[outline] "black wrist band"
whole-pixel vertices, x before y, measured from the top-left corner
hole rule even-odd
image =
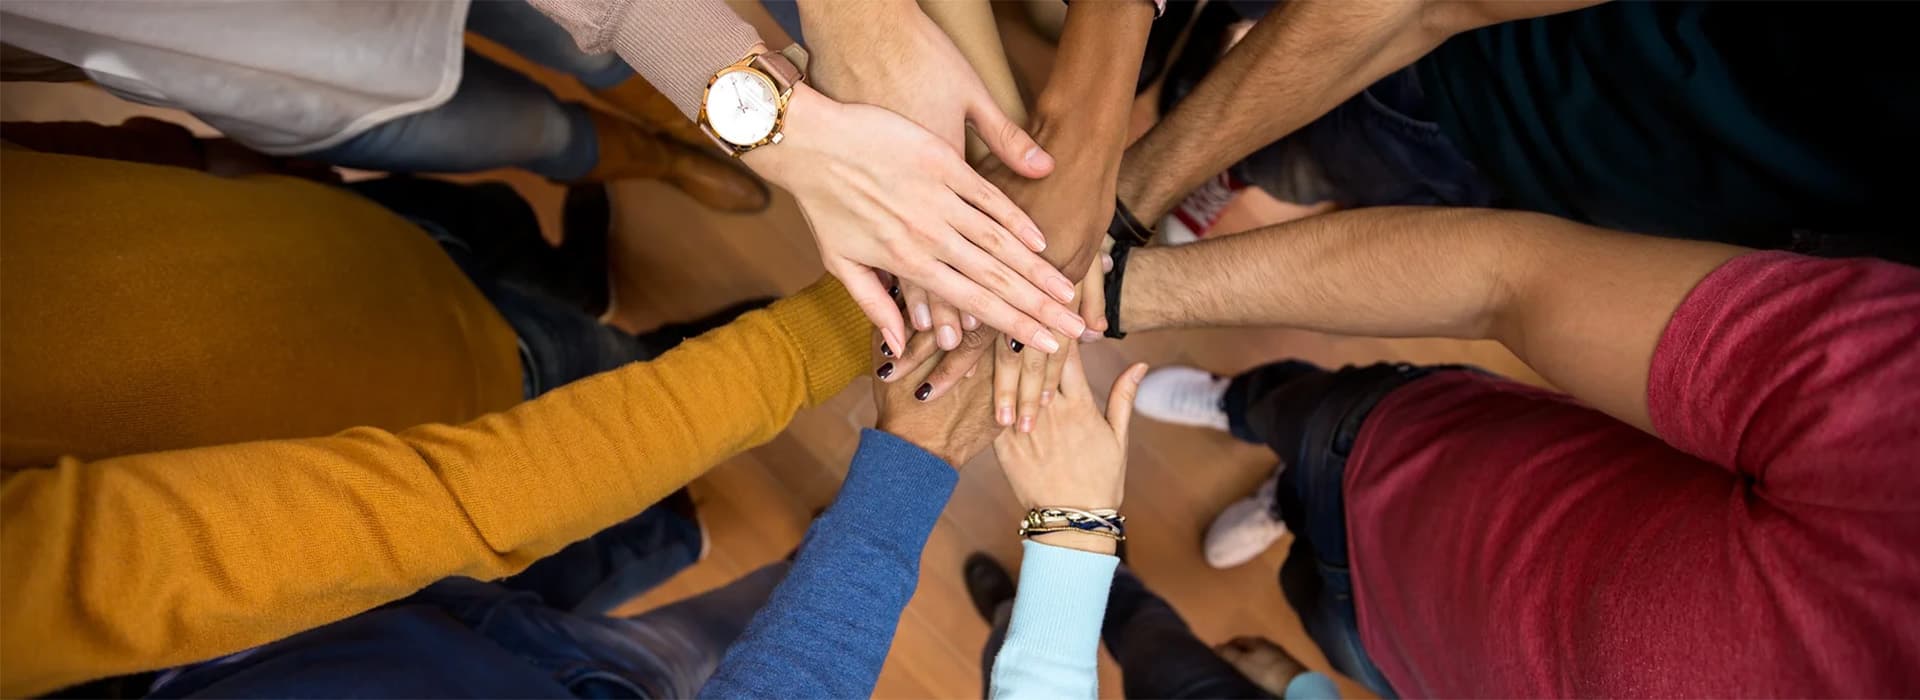
[[[1129,241],[1117,238],[1109,252],[1113,262],[1112,269],[1106,273],[1104,281],[1105,311],[1108,327],[1104,335],[1109,338],[1122,339],[1128,335],[1120,329],[1120,308],[1121,292],[1127,260],[1134,245]]]
[[[1116,198],[1113,217],[1110,223],[1107,233],[1115,241],[1128,241],[1136,245],[1145,246],[1151,241],[1152,231],[1138,221],[1121,201]]]

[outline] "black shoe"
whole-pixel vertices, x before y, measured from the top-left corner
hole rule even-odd
[[[983,552],[976,552],[967,558],[963,566],[963,578],[973,605],[982,618],[992,624],[995,613],[1001,604],[1015,597],[1015,583],[1006,569],[991,556]]]
[[[779,299],[771,297],[753,299],[737,303],[693,321],[664,325],[649,332],[640,334],[636,337],[651,357],[658,357],[673,349],[686,340],[723,326],[748,312],[767,307]]]

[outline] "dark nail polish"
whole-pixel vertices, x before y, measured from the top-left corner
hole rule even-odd
[[[889,344],[883,342],[880,348],[882,355],[889,358],[895,357],[895,355]]]
[[[900,289],[898,285],[894,285],[889,288],[889,292],[890,296],[897,298],[901,293]]]
[[[1011,350],[1016,353],[1021,352],[1025,345],[1018,340],[1008,339],[1008,345]]]
[[[879,367],[876,373],[878,377],[885,379],[890,377],[894,370],[894,363],[888,362]]]
[[[924,383],[915,391],[914,395],[917,400],[926,401],[930,395],[932,390],[932,387],[930,383]]]

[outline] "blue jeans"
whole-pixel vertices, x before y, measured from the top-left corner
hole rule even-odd
[[[395,172],[467,172],[504,167],[519,167],[556,180],[580,180],[598,163],[598,140],[587,108],[579,103],[563,102],[544,87],[520,73],[467,50],[460,84],[452,97],[438,107],[384,122],[339,144],[301,156],[341,166]],[[580,51],[569,33],[522,0],[474,0],[470,9],[466,28],[508,48],[531,61],[571,75],[591,89],[605,89],[635,76],[633,72],[615,53],[589,54]]]
[[[718,589],[629,618],[573,610],[556,597],[556,590],[528,586],[525,574],[494,583],[446,578],[403,600],[259,648],[164,673],[152,684],[154,697],[547,697],[569,695],[583,698],[676,698],[694,696],[790,568],[787,562],[775,562]],[[669,509],[655,507],[630,523],[629,533],[658,544],[661,579],[692,561],[700,543]],[[557,593],[595,587],[597,572],[581,569]]]
[[[1350,575],[1343,484],[1344,471],[1362,425],[1378,402],[1400,387],[1436,371],[1453,371],[1461,367],[1424,367],[1382,363],[1362,368],[1348,367],[1331,372],[1305,362],[1287,361],[1261,366],[1233,378],[1223,400],[1232,434],[1242,440],[1271,447],[1284,465],[1276,505],[1296,539],[1279,575],[1280,586],[1308,632],[1335,668],[1385,697],[1393,697],[1393,690],[1362,645]]]

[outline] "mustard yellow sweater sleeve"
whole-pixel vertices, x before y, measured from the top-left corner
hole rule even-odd
[[[261,644],[393,601],[451,574],[490,579],[514,573],[534,560],[635,514],[727,457],[776,436],[797,411],[836,393],[868,367],[870,326],[837,282],[830,279],[694,340],[652,362],[638,363],[569,385],[520,406],[461,425],[425,425],[396,434],[362,427],[324,438],[247,443],[82,462],[66,458],[53,467],[20,471],[5,482],[0,502],[0,695],[37,694],[88,679],[197,661]]]

